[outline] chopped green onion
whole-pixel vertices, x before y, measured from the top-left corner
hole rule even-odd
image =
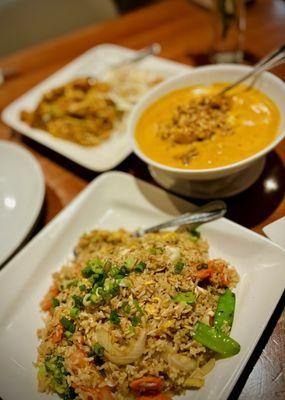
[[[87,285],[83,284],[79,286],[79,290],[83,292],[84,291],[86,290],[86,286]]]
[[[73,333],[68,331],[64,331],[66,332],[64,333],[67,339],[70,339],[72,337]]]
[[[70,332],[73,333],[75,332],[75,325],[71,322],[73,321],[71,321],[65,317],[64,317],[62,318],[61,318],[60,322],[65,329],[65,330]]]
[[[174,267],[175,273],[179,274],[180,273],[181,273],[185,266],[186,265],[182,262],[177,262]]]
[[[129,315],[131,311],[131,307],[128,303],[127,301],[124,301],[121,306],[121,308],[122,312],[126,315]]]
[[[73,295],[72,298],[74,302],[74,306],[78,308],[83,308],[83,297],[75,295]]]
[[[134,263],[134,259],[130,258],[131,259],[127,259],[125,262],[125,265],[127,269],[131,269],[133,267]]]
[[[138,312],[142,315],[143,314],[145,313],[143,311],[137,300],[134,300],[133,303]]]
[[[93,352],[98,356],[101,357],[104,355],[104,347],[98,343],[94,343],[92,347]]]
[[[139,316],[135,315],[131,317],[130,320],[132,324],[133,327],[134,325],[134,327],[138,325],[140,323],[141,319]]]
[[[57,298],[53,297],[51,301],[52,303],[52,307],[55,308],[59,306],[60,304],[60,302]]]
[[[195,228],[193,228],[189,230],[191,240],[195,243],[196,242],[200,239],[201,235],[199,231]]]
[[[195,303],[196,299],[196,295],[192,292],[181,292],[171,298],[175,302],[180,302],[188,304],[192,304]]]
[[[70,312],[70,316],[74,319],[78,317],[76,316],[78,316],[80,312],[79,308],[75,307],[73,307],[74,308],[71,308]]]
[[[110,315],[109,319],[111,323],[115,325],[119,325],[120,323],[120,318],[118,314],[115,310],[112,310],[110,314]]]
[[[139,261],[138,265],[137,263],[134,269],[136,273],[141,273],[145,270],[146,266],[146,263],[145,263],[141,261],[140,263]]]

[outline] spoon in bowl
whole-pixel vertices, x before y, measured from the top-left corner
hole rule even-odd
[[[219,200],[215,200],[206,204],[195,211],[186,213],[165,222],[148,228],[143,229],[139,229],[134,232],[134,236],[138,237],[142,236],[147,233],[156,232],[163,229],[171,227],[175,227],[183,225],[190,226],[194,228],[204,223],[212,221],[220,218],[224,216],[227,210],[227,206],[223,201]]]
[[[252,70],[231,84],[227,86],[218,93],[218,95],[222,95],[237,86],[241,83],[250,78],[253,77],[253,81],[249,87],[250,89],[255,82],[256,78],[264,71],[272,68],[281,64],[285,62],[285,44],[284,44],[268,54],[264,57],[254,66]]]

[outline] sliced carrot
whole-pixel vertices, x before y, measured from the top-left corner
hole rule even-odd
[[[63,328],[61,324],[58,324],[55,328],[55,329],[51,336],[51,339],[53,343],[58,343],[62,340],[63,334]]]
[[[132,382],[131,382],[130,386],[134,391],[142,393],[153,393],[160,392],[162,388],[163,384],[163,382],[161,378],[157,377],[142,377],[144,378],[137,379]]]

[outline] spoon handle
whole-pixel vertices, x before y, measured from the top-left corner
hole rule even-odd
[[[224,88],[220,93],[219,91],[219,96],[224,94],[249,78],[259,74],[265,70],[270,69],[284,62],[285,50],[285,44],[283,44],[283,45],[271,52],[260,60],[254,67],[251,71],[244,75],[239,79],[233,83]]]
[[[137,51],[135,55],[129,58],[123,60],[110,66],[110,69],[116,69],[126,65],[133,64],[143,60],[145,58],[151,55],[158,55],[161,51],[161,47],[159,43],[154,43],[149,46]]]
[[[140,230],[136,232],[136,236],[141,236],[147,233],[159,231],[159,230],[171,227],[179,226],[183,225],[200,224],[218,219],[225,215],[227,208],[225,203],[221,200],[217,200],[209,203],[201,207],[196,211],[190,212],[152,227]]]

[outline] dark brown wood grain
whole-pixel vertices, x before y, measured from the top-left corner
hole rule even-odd
[[[211,36],[209,13],[185,0],[165,0],[146,8],[96,26],[91,26],[74,33],[28,49],[0,60],[0,67],[17,69],[18,75],[0,87],[0,109],[77,56],[91,47],[101,43],[114,43],[137,49],[156,41],[162,44],[162,56],[191,65],[197,65],[209,49]],[[284,298],[278,306],[242,375],[229,399],[254,400],[285,400],[285,314],[283,310]],[[229,210],[228,217],[262,234],[262,227],[285,215],[285,145],[284,140],[267,158],[266,167],[260,179],[248,190],[227,200]],[[60,155],[12,131],[0,122],[0,138],[16,142],[25,147],[38,159],[43,170],[46,182],[46,199],[44,208],[38,224],[33,234],[48,222],[79,193],[96,174],[78,166]],[[252,60],[258,59],[271,49],[285,41],[285,2],[281,0],[257,0],[247,9],[247,28],[245,48]],[[146,166],[132,154],[117,169],[128,172],[143,179],[151,181]],[[277,75],[285,80],[285,66],[275,69]],[[267,184],[268,180],[275,180],[275,188],[269,188]]]

